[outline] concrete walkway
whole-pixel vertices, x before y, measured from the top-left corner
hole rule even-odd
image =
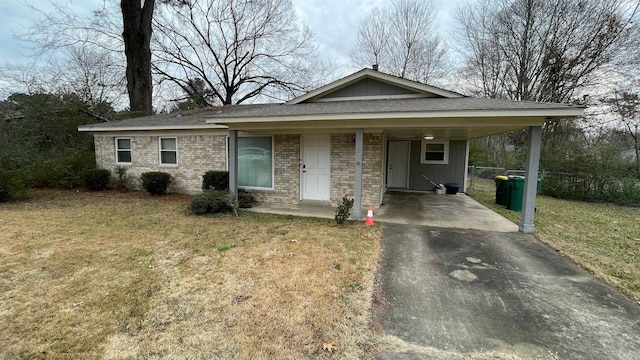
[[[385,224],[383,250],[381,262],[381,292],[390,305],[376,308],[375,318],[386,335],[404,344],[405,352],[380,354],[378,359],[624,359],[640,359],[640,307],[610,288],[594,280],[589,274],[565,260],[531,236],[522,234],[432,227],[401,224]]]

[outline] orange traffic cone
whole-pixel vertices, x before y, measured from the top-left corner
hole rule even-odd
[[[365,223],[365,225],[374,225],[374,221],[373,212],[372,206],[369,206]]]

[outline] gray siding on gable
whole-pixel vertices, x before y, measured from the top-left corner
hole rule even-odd
[[[449,159],[448,164],[444,165],[434,164],[420,164],[421,140],[416,141],[411,141],[409,184],[409,189],[416,190],[434,190],[434,186],[424,179],[422,174],[436,183],[456,183],[460,184],[460,192],[464,191],[463,186],[466,173],[465,163],[466,161],[466,146],[467,142],[463,140],[449,141]]]
[[[371,79],[365,79],[326,95],[322,98],[358,97],[365,96],[392,95],[417,94],[416,92],[379,81]]]

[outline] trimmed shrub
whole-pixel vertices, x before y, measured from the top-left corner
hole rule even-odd
[[[101,191],[106,189],[110,179],[111,174],[108,170],[104,169],[89,169],[82,172],[82,182],[84,187],[91,190],[96,191]]]
[[[213,189],[223,191],[229,191],[229,175],[228,171],[216,171],[212,170],[208,171],[203,175],[202,188],[204,190]]]
[[[172,182],[172,178],[169,173],[156,171],[154,172],[148,172],[142,173],[140,177],[142,188],[148,192],[152,195],[161,195],[166,194],[167,190],[169,186]]]
[[[233,209],[232,205],[231,196],[228,192],[218,190],[208,189],[197,195],[192,198],[189,205],[189,210],[192,214],[199,215],[210,213],[215,213],[228,212]]]

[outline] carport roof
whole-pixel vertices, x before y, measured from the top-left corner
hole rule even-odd
[[[494,99],[484,99],[468,97],[448,98],[425,98],[355,100],[326,102],[318,102],[291,104],[270,104],[247,106],[238,106],[220,110],[209,114],[208,124],[218,122],[223,123],[232,122],[227,119],[239,119],[243,122],[249,122],[253,119],[279,117],[317,117],[319,121],[327,115],[350,115],[361,114],[367,118],[387,117],[383,114],[417,114],[413,117],[421,117],[419,113],[426,117],[436,117],[429,114],[435,114],[439,117],[451,117],[450,114],[458,114],[465,111],[469,116],[475,113],[528,112],[532,114],[548,116],[577,116],[582,114],[582,107],[564,104],[517,101]]]
[[[162,130],[213,129],[225,129],[227,125],[245,123],[319,121],[393,119],[432,119],[436,118],[449,119],[451,125],[462,126],[454,119],[490,118],[516,118],[520,117],[537,118],[543,122],[546,118],[561,117],[574,117],[582,114],[583,108],[573,105],[464,97],[456,98],[423,98],[360,100],[290,104],[262,104],[223,106],[176,114],[163,114],[81,126],[80,131]],[[371,121],[371,125],[379,127],[379,121]]]

